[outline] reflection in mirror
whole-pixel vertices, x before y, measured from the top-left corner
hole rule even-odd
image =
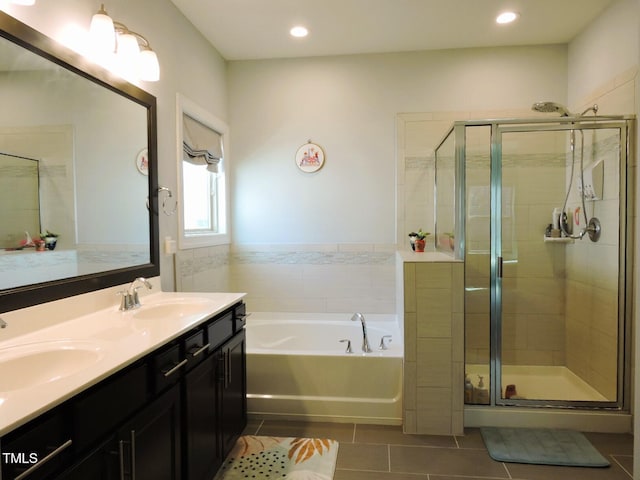
[[[40,229],[39,184],[39,160],[0,151],[0,248],[14,248],[19,245],[27,232],[38,233]]]
[[[155,98],[130,84],[116,79],[106,72],[0,11],[0,66],[0,152],[23,163],[0,163],[3,178],[0,217],[0,295],[13,300],[15,291],[35,293],[32,299],[24,298],[13,305],[31,304],[125,282],[141,274],[158,275],[156,207],[157,199],[151,194],[157,187],[157,168],[155,164]],[[56,249],[41,251],[23,244],[30,236],[36,244],[43,231],[53,232],[58,235]],[[29,200],[19,199],[5,190],[4,183],[13,183],[14,189],[29,195]],[[22,172],[30,162],[35,182],[27,188]],[[142,153],[148,151],[149,170],[137,167]],[[20,177],[14,182],[4,175],[10,168]],[[43,282],[58,282],[57,294],[47,288]],[[146,205],[148,196],[151,200],[151,213]]]

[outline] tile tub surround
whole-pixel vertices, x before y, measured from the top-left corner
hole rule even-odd
[[[142,308],[125,312],[119,312],[115,293],[119,289],[106,289],[111,293],[109,306],[100,310],[95,307],[106,300],[104,291],[96,292],[1,314],[8,326],[0,332],[0,361],[5,360],[7,355],[14,356],[5,350],[31,343],[49,342],[59,340],[89,344],[98,353],[96,362],[61,378],[0,392],[0,435],[5,434],[120,370],[150,352],[239,301],[245,296],[241,293],[187,293],[159,292],[142,296]],[[201,308],[192,310],[189,314],[167,317],[136,318],[136,314],[159,304],[176,302],[198,304]],[[36,325],[28,320],[36,313],[49,319],[49,324]]]
[[[395,245],[354,243],[350,244],[240,244],[204,248],[177,252],[175,259],[176,283],[179,291],[239,291],[248,292],[247,301],[253,311],[333,313],[356,311],[396,314]]]
[[[449,435],[463,433],[464,338],[464,263],[442,253],[428,253],[398,252],[398,269],[402,270],[403,290],[401,297],[404,301],[404,336],[405,344],[403,426],[405,433]]]

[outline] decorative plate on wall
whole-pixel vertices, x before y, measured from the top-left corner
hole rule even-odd
[[[325,156],[323,149],[318,145],[309,141],[297,150],[295,158],[296,164],[301,171],[308,173],[312,173],[323,167]]]
[[[149,166],[148,161],[149,161],[148,154],[148,149],[144,147],[138,154],[136,158],[136,166],[139,172],[144,175],[148,175],[148,170]]]

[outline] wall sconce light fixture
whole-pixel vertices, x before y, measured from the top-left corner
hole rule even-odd
[[[160,69],[157,55],[151,48],[148,40],[140,34],[129,30],[124,24],[112,20],[102,4],[99,11],[92,18],[90,28],[90,37],[94,51],[103,54],[115,53],[118,60],[124,71],[130,73],[135,72],[141,80],[153,82],[158,81],[160,77]]]

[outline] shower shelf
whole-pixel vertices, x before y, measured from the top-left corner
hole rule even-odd
[[[575,240],[571,238],[567,237],[548,237],[544,236],[544,242],[547,243],[556,243],[571,244],[575,243]]]

